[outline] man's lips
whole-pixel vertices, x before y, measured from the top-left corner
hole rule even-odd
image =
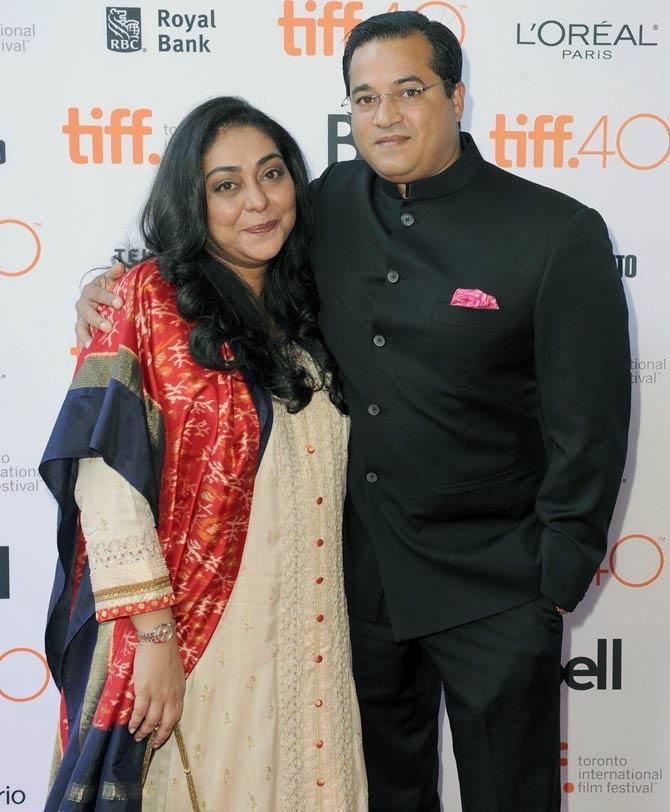
[[[263,235],[270,232],[277,226],[279,221],[275,219],[276,220],[271,220],[261,224],[244,229],[247,233]]]
[[[381,138],[376,141],[376,145],[384,147],[387,146],[396,146],[404,144],[409,138],[408,136],[400,135],[396,135],[392,136],[386,136]]]

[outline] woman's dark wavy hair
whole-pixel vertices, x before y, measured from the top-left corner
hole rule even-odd
[[[188,348],[196,362],[205,367],[232,373],[241,367],[248,376],[284,402],[291,413],[299,412],[310,402],[313,392],[325,386],[335,406],[345,411],[337,370],[332,357],[321,341],[317,325],[318,299],[308,258],[312,216],[308,195],[308,177],[304,159],[296,141],[281,125],[239,97],[217,97],[198,106],[183,119],[169,141],[141,217],[141,228],[147,246],[156,256],[161,275],[174,286],[178,310],[184,318],[193,322]],[[220,131],[243,126],[253,127],[273,139],[295,184],[297,213],[296,224],[278,255],[269,262],[260,298],[223,262],[207,251],[208,233],[206,193],[202,165],[205,154]],[[294,352],[296,343],[312,355],[319,373],[316,381]],[[221,353],[225,341],[233,349],[234,359],[225,359]]]

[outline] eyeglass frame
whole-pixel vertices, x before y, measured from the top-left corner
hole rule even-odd
[[[397,94],[408,88],[400,88],[395,91],[386,91],[382,93],[375,93],[369,94],[374,98],[379,100],[379,105],[371,105],[370,109],[378,110],[381,103],[381,96],[398,99],[400,98]],[[439,81],[427,86],[423,85],[420,88],[422,92],[419,101],[423,101],[423,96],[427,90],[442,84],[451,83],[452,87],[452,94],[454,85],[451,79],[447,78]],[[341,108],[346,108],[346,104],[350,106],[348,113],[352,115],[354,107],[350,96],[348,94],[341,104]]]

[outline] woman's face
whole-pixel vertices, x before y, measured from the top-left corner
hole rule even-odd
[[[231,265],[234,270],[253,269],[264,269],[269,261],[278,254],[293,228],[296,218],[296,204],[294,183],[274,141],[261,131],[251,126],[242,126],[220,132],[204,156],[203,164],[206,192],[209,242],[212,252]]]

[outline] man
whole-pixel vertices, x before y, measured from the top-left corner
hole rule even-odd
[[[372,16],[351,31],[342,64],[355,142],[364,160],[334,164],[314,183],[315,229],[312,262],[322,301],[322,331],[341,368],[352,421],[345,528],[344,568],[350,615],[354,673],[359,694],[372,812],[438,811],[438,708],[444,688],[465,812],[548,812],[559,809],[559,697],[562,612],[572,610],[583,596],[606,549],[606,537],[625,459],[630,391],[626,304],[604,223],[596,212],[565,196],[506,173],[483,160],[470,136],[459,131],[464,101],[460,46],[450,30],[412,11]],[[84,295],[93,301],[109,301],[102,291],[89,287]],[[100,323],[84,300],[81,307],[88,323]]]

